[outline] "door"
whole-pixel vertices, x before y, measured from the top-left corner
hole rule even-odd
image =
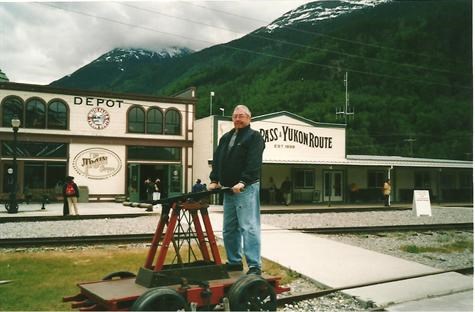
[[[141,189],[140,180],[140,165],[136,164],[129,164],[128,169],[129,167],[129,176],[128,187],[129,201],[134,202],[139,202],[140,200],[140,187]]]
[[[343,175],[341,171],[325,171],[324,176],[324,201],[329,202],[339,201],[343,201],[343,184],[342,177]]]

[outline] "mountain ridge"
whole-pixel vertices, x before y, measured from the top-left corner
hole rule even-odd
[[[357,112],[353,119],[348,121],[348,154],[415,156],[433,158],[472,159],[472,101],[471,2],[466,0],[440,1],[392,1],[342,14],[334,18],[305,22],[301,19],[291,27],[275,28],[270,32],[256,31],[236,40],[204,49],[178,58],[170,58],[151,66],[136,65],[129,73],[109,73],[108,78],[84,83],[84,77],[74,75],[56,86],[66,85],[88,89],[140,93],[155,95],[169,95],[192,86],[198,87],[197,119],[209,114],[209,93],[215,91],[213,113],[217,113],[220,106],[228,113],[236,103],[246,103],[256,115],[286,110],[312,120],[322,122],[344,122],[337,119],[334,111],[345,104],[345,89],[343,81],[345,72],[349,73],[350,104]],[[407,141],[408,137],[417,140],[412,151]]]

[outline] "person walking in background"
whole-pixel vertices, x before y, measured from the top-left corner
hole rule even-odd
[[[152,182],[150,178],[147,178],[144,182],[145,189],[146,193],[146,200],[148,201],[152,201],[153,199],[153,192],[155,191],[155,187],[153,182]]]
[[[390,202],[391,186],[390,179],[388,179],[384,182],[383,189],[384,201],[384,205],[388,207],[390,206]]]
[[[276,198],[276,192],[277,188],[275,183],[273,177],[270,177],[269,180],[269,189],[268,187],[269,195],[269,204],[275,204]]]
[[[233,111],[232,118],[234,128],[223,135],[213,156],[212,169],[210,176],[211,182],[208,187],[209,191],[223,186],[232,188],[232,192],[225,192],[223,206],[223,238],[228,261],[227,266],[228,271],[243,271],[242,253],[243,251],[249,268],[247,274],[261,274],[260,199],[260,185],[259,178],[261,173],[262,159],[265,144],[260,132],[250,129],[251,111],[245,105],[237,105]]]
[[[153,188],[153,193],[152,198],[154,201],[157,200],[159,200],[161,196],[160,187],[160,180],[158,177],[153,184],[154,190]]]
[[[286,178],[282,184],[281,187],[281,191],[283,195],[284,200],[284,204],[287,206],[290,205],[291,201],[291,196],[292,184],[288,176]]]
[[[201,180],[199,179],[198,178],[192,188],[192,192],[194,193],[196,192],[200,192],[205,191],[205,187],[202,183],[201,185]]]
[[[63,188],[63,196],[67,202],[69,214],[74,215],[78,215],[78,209],[77,205],[78,201],[78,197],[80,196],[78,187],[76,183],[74,181],[74,177],[70,176],[67,176]],[[63,213],[64,215],[64,210]]]

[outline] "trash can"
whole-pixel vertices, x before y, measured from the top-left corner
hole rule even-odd
[[[87,203],[89,200],[89,193],[88,186],[78,186],[79,191],[80,195],[78,199],[78,202],[81,203]]]

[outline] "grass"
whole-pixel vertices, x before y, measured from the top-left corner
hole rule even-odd
[[[459,240],[457,241],[436,246],[417,246],[413,244],[409,245],[405,245],[401,247],[401,250],[410,253],[455,253],[462,252],[466,250],[473,252],[473,240]]]
[[[13,280],[8,284],[0,285],[0,311],[60,311],[71,310],[71,303],[62,303],[62,297],[77,294],[79,290],[76,285],[81,282],[101,280],[107,274],[118,271],[129,271],[137,274],[139,267],[143,265],[149,248],[127,247],[122,249],[107,247],[103,249],[92,248],[63,251],[51,251],[4,253],[0,253],[0,280]],[[267,274],[282,276],[282,283],[287,283],[293,280],[297,276],[294,272],[287,270],[272,262],[263,260],[263,269]],[[221,255],[225,254],[221,249]]]

